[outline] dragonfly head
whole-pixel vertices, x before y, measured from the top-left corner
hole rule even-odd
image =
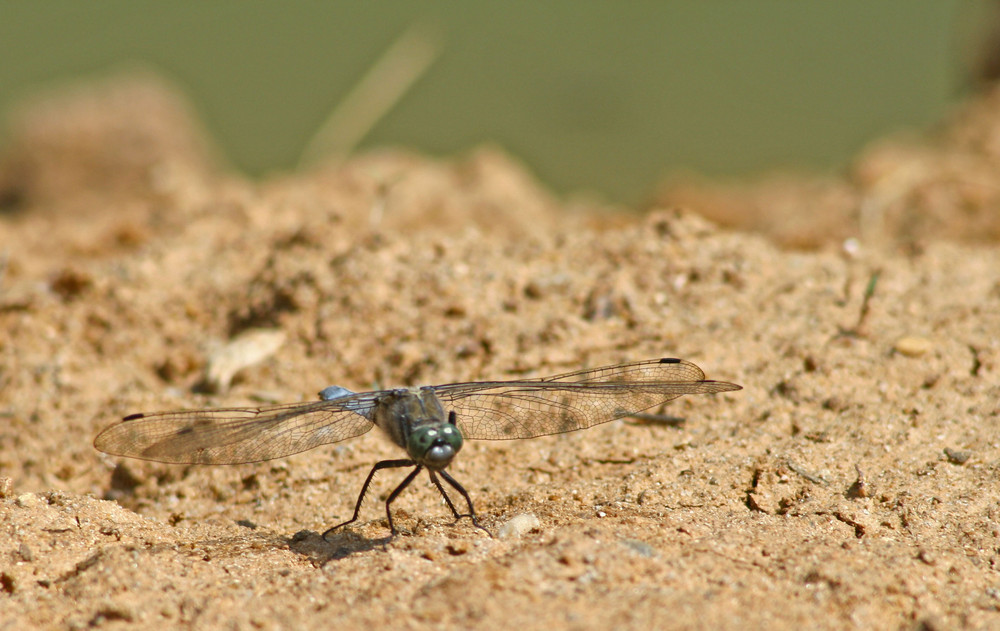
[[[437,423],[415,427],[408,437],[407,451],[411,458],[419,464],[423,465],[432,470],[440,470],[446,467],[460,450],[464,442],[461,432],[453,423]]]

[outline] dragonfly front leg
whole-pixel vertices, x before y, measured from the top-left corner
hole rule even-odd
[[[493,534],[479,523],[470,496],[464,487],[443,469],[438,471],[444,480],[462,495],[466,500],[469,510],[468,515],[475,526],[486,533],[492,538]],[[459,515],[449,500],[448,502],[458,519],[465,515]],[[446,499],[448,499],[439,483],[435,479],[435,483]],[[432,480],[434,478],[432,471]]]
[[[391,513],[391,504],[398,496],[415,478],[424,467],[418,464],[415,469],[394,489],[387,499],[385,504],[388,521],[391,533],[391,538],[396,536],[397,531],[394,525]]]
[[[326,541],[329,534],[338,529],[354,522],[358,519],[360,511],[370,485],[373,480],[375,475],[379,470],[389,468],[396,468],[416,465],[415,461],[408,459],[399,459],[397,460],[386,460],[376,463],[372,468],[364,483],[357,500],[352,518],[328,529],[322,534],[322,538]],[[387,502],[387,514],[388,512],[388,505],[405,485],[409,483],[421,467],[418,467],[414,473],[409,476],[405,484],[400,485]],[[392,525],[391,515],[389,515],[389,523],[393,535],[395,535],[395,531]]]
[[[459,513],[435,474],[434,470],[428,469],[428,472],[431,480],[444,499],[456,520],[461,519],[461,517],[466,516]]]

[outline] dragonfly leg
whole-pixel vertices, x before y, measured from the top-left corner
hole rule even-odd
[[[434,470],[428,469],[431,481],[439,491],[445,500],[447,505],[456,519],[457,520],[464,516],[458,512],[456,508],[435,474]]]
[[[391,537],[395,537],[397,533],[392,518],[390,505],[398,496],[415,478],[424,467],[418,464],[413,471],[396,487],[388,497],[385,504],[388,521],[391,533]]]
[[[325,541],[329,534],[338,529],[354,522],[358,519],[361,508],[369,487],[376,473],[381,469],[413,466],[417,463],[408,459],[401,459],[397,460],[387,460],[376,463],[372,468],[364,483],[357,500],[353,515],[350,519],[334,526],[328,529],[321,535]],[[390,527],[392,526],[391,515],[390,517]]]
[[[468,515],[473,522],[474,526],[485,532],[492,538],[492,533],[479,523],[470,496],[464,487],[448,473],[444,470],[437,471],[445,481],[462,495],[466,501],[469,509]],[[453,512],[457,512],[452,505]],[[458,515],[459,518],[465,515]],[[441,489],[440,484],[437,488]],[[441,493],[444,493],[443,488]]]

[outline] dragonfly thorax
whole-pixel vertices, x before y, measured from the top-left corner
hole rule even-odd
[[[464,439],[453,418],[449,420],[439,399],[431,388],[411,388],[390,391],[376,402],[373,421],[385,431],[394,443],[405,449],[413,461],[434,470],[440,470],[446,467],[462,447]]]

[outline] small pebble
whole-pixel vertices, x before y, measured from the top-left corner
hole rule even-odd
[[[866,477],[859,465],[855,466],[857,476],[856,480],[847,491],[847,496],[850,498],[867,498],[870,494]]]
[[[103,535],[108,536],[114,535],[120,539],[120,532],[116,525],[112,521],[108,520],[103,520],[98,527],[98,532]]]
[[[643,557],[652,558],[656,556],[656,549],[644,542],[632,539],[623,539],[621,543],[636,553]]]
[[[851,237],[844,240],[841,245],[844,254],[851,258],[856,258],[860,253],[862,248],[860,240],[855,237]]]
[[[519,537],[533,530],[540,528],[541,524],[539,519],[534,514],[528,513],[524,513],[515,516],[502,525],[499,530],[498,535],[500,539],[515,538]]]
[[[930,566],[935,566],[938,562],[938,557],[932,552],[926,549],[920,549],[917,555],[917,559]]]
[[[934,345],[932,341],[926,338],[911,336],[906,336],[897,340],[894,347],[897,352],[908,357],[918,357],[925,354],[933,349]]]
[[[212,392],[223,392],[227,390],[234,376],[241,370],[264,360],[277,351],[285,341],[285,332],[275,329],[251,329],[237,336],[208,359],[204,380],[205,384]]]
[[[0,498],[4,498],[12,496],[13,491],[13,480],[9,477],[0,477]]]
[[[971,451],[959,450],[954,450],[950,448],[945,448],[944,452],[947,458],[952,464],[961,465],[965,464],[970,459],[972,454]]]
[[[25,493],[15,498],[15,503],[18,507],[25,508],[33,508],[38,506],[40,502],[38,496],[32,493]]]

